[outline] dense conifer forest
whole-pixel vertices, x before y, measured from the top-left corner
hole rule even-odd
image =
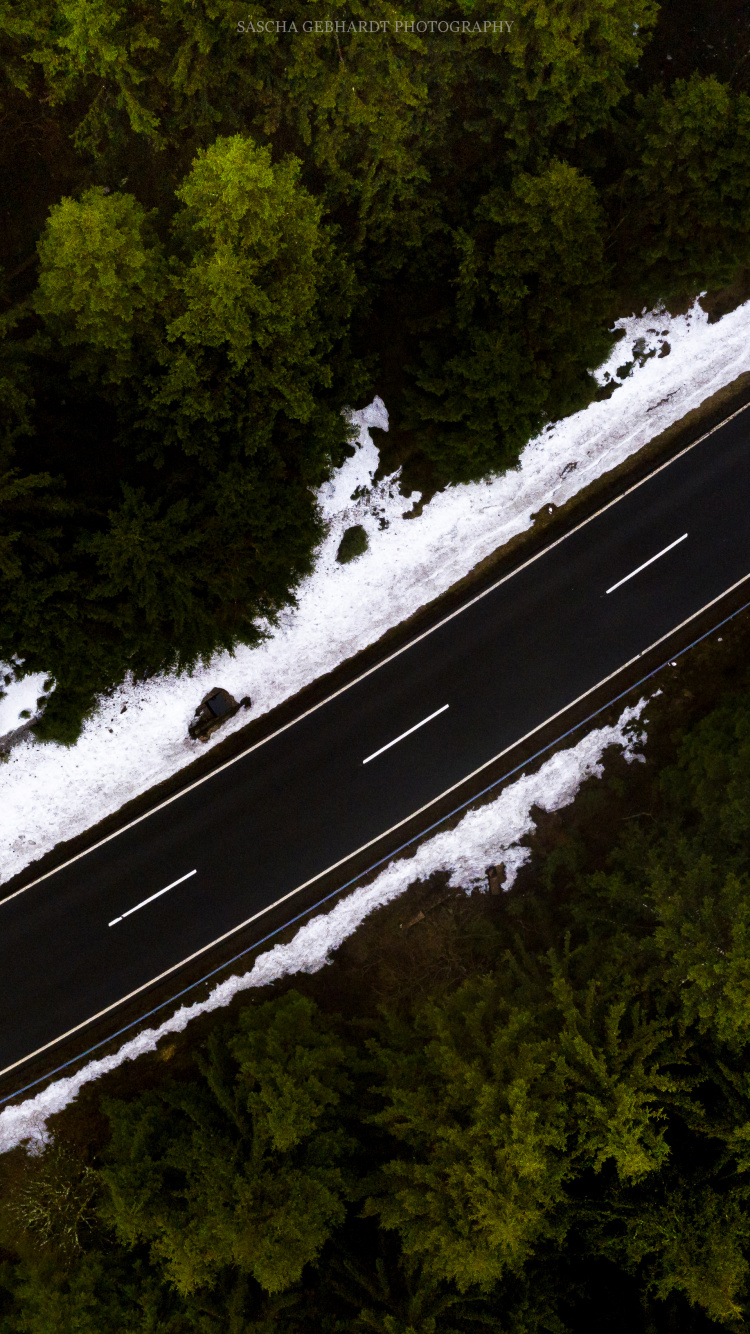
[[[750,254],[750,65],[745,1],[519,0],[512,4],[439,0],[423,15],[386,2],[325,5],[294,0],[284,9],[225,0],[2,0],[0,288],[0,661],[15,657],[57,684],[36,730],[42,738],[73,742],[96,694],[124,678],[189,665],[219,649],[256,641],[259,622],[289,603],[322,531],[313,491],[349,449],[342,410],[381,392],[392,416],[391,452],[423,490],[504,470],[541,425],[586,404],[597,388],[590,372],[610,347],[612,318],[658,300],[675,302],[733,281]]]
[[[96,695],[131,673],[144,676],[258,638],[257,622],[289,604],[322,532],[314,491],[350,449],[342,408],[382,394],[392,415],[391,457],[425,490],[511,468],[532,433],[591,400],[616,316],[662,301],[672,308],[737,282],[750,264],[750,9],[745,0],[435,0],[420,14],[382,0],[264,6],[217,0],[0,0],[0,402],[0,654],[56,681],[38,735],[71,743]],[[541,824],[531,863],[508,895],[443,896],[422,937],[398,929],[329,972],[241,1005],[206,1032],[82,1096],[41,1155],[14,1152],[0,1161],[0,1334],[567,1334],[697,1334],[745,1328],[750,1302],[750,635],[745,621],[698,655],[653,705],[647,760],[586,784],[570,811]]]

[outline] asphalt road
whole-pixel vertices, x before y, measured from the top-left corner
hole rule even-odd
[[[152,981],[419,810],[546,721],[750,574],[750,411],[740,414],[476,600],[308,715],[87,854],[0,904],[0,1073]]]

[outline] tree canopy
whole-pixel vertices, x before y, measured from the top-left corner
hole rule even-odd
[[[126,5],[109,0],[39,0],[0,9],[5,134],[0,159],[9,204],[0,251],[5,274],[0,346],[0,392],[7,416],[1,532],[5,577],[0,600],[0,654],[56,679],[39,735],[71,741],[96,694],[124,677],[180,666],[258,636],[258,623],[291,601],[322,534],[313,492],[348,449],[343,411],[380,392],[390,408],[392,456],[425,491],[513,467],[525,443],[548,422],[586,405],[598,388],[591,372],[608,350],[615,315],[731,282],[748,262],[750,199],[747,146],[750,69],[712,29],[712,41],[654,0],[437,1],[421,19],[387,0],[366,8],[295,1],[285,11],[219,0]]]
[[[47,469],[35,477],[11,468],[10,519],[33,490],[47,492],[46,502],[65,522],[23,543],[23,528],[8,535],[15,554],[8,568],[5,643],[22,642],[27,665],[43,663],[59,685],[43,727],[74,735],[83,702],[131,669],[138,672],[191,663],[215,649],[257,640],[256,620],[288,602],[321,530],[311,490],[342,455],[347,436],[328,358],[341,340],[353,293],[352,272],[334,261],[319,207],[299,181],[299,164],[292,158],[274,167],[268,151],[237,135],[201,150],[178,192],[174,214],[163,240],[134,196],[96,186],[53,207],[39,243],[40,272],[30,306],[41,323],[25,343],[25,365],[16,344],[10,344],[8,385],[17,396],[44,371],[85,420],[77,440],[66,439],[66,401],[50,407],[52,440],[35,433],[28,453],[41,450]]]

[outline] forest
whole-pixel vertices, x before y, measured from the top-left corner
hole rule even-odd
[[[0,660],[49,675],[50,692],[37,737],[72,744],[97,696],[122,680],[189,666],[264,633],[310,570],[323,525],[314,493],[351,449],[344,409],[383,395],[392,419],[388,458],[403,466],[403,485],[427,491],[511,469],[535,432],[601,394],[591,372],[611,348],[616,317],[662,302],[671,310],[737,282],[750,266],[750,11],[743,0],[434,0],[419,14],[389,0],[289,0],[287,7],[219,0],[0,0]],[[508,894],[445,894],[444,883],[415,887],[431,911],[411,930],[392,909],[321,974],[277,986],[88,1090],[57,1120],[45,1151],[0,1158],[0,1334],[600,1334],[707,1334],[744,1329],[750,1307],[750,633],[746,614],[665,677],[649,707],[645,763],[612,758],[566,811],[539,821],[531,859]]]
[[[322,529],[314,491],[350,450],[344,409],[382,394],[392,419],[389,447],[408,494],[502,472],[541,426],[585,405],[598,389],[590,372],[611,348],[614,317],[662,301],[676,305],[733,282],[750,260],[750,69],[746,4],[642,0],[437,0],[423,16],[388,2],[244,6],[232,0],[1,0],[0,289],[0,661],[47,674],[49,695],[35,732],[43,740],[72,743],[98,694],[122,681],[206,661],[216,650],[256,642],[309,570]]]

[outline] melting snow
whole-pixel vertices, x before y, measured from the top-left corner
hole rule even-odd
[[[39,713],[38,701],[45,695],[44,686],[47,679],[44,673],[30,674],[16,679],[18,670],[17,665],[0,663],[0,741]]]

